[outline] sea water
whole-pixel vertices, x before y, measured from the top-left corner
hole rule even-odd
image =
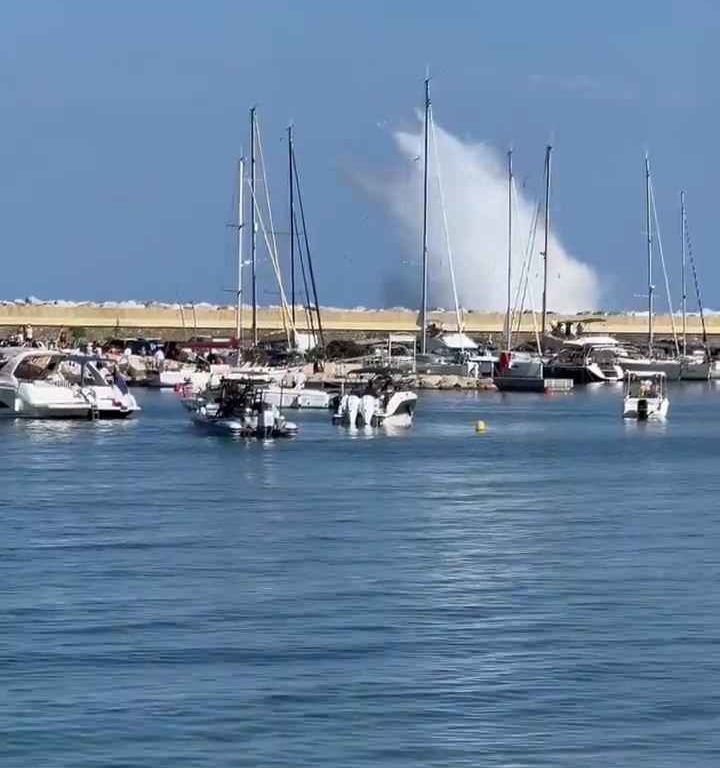
[[[720,754],[720,389],[702,384],[670,387],[670,417],[666,424],[623,423],[621,388],[599,385],[565,395],[421,393],[414,427],[390,435],[334,428],[327,413],[298,413],[298,438],[261,443],[207,435],[192,424],[172,393],[140,392],[143,413],[129,422],[0,422],[0,765],[5,766],[215,766],[717,766]],[[488,425],[483,435],[473,430],[480,418]]]

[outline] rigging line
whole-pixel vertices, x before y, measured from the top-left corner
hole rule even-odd
[[[304,211],[304,206],[295,152],[292,153],[293,167],[300,215],[303,231],[309,276],[312,289],[320,343],[321,347],[325,347],[321,314],[311,252],[310,248],[309,239]]]
[[[269,228],[271,236],[272,246],[272,250],[266,237],[266,244],[273,257],[276,277],[281,296],[281,300],[285,306],[287,302],[282,281],[282,275],[279,262],[279,252],[276,237],[276,232],[273,220],[269,189],[269,185],[267,179],[266,165],[259,124],[259,120],[256,120],[256,135],[258,151],[262,175],[262,179],[265,195],[265,201],[267,209]],[[295,329],[290,312],[288,311],[289,324],[294,335]],[[284,305],[283,309],[288,310]]]
[[[671,322],[673,338],[676,353],[679,357],[680,351],[673,310],[668,276],[665,263],[661,236],[655,198],[654,186],[651,178],[650,181],[650,196],[652,207],[654,226],[663,273],[667,299]]]
[[[297,215],[293,209],[292,215],[294,220],[294,228],[300,265],[305,297],[304,309],[308,326],[311,330],[313,338],[315,338],[315,327],[313,318],[313,314],[311,310],[310,293],[308,289],[308,285],[304,261],[303,250],[300,235],[300,229],[297,220]]]
[[[455,275],[453,254],[451,244],[444,190],[442,179],[435,125],[432,110],[430,106],[430,125],[436,171],[446,246],[456,316],[457,330],[459,334],[463,332],[464,325],[462,311],[459,302]]]
[[[270,261],[276,278],[278,282],[281,301],[281,315],[283,322],[283,326],[289,345],[291,342],[291,335],[290,331],[291,321],[289,310],[279,270],[279,265],[276,259],[272,257],[272,250],[268,234],[256,196],[251,193],[251,197],[254,208],[263,236],[270,257]]]
[[[530,280],[532,264],[532,256],[535,245],[541,207],[540,200],[536,204],[528,236],[528,242],[526,243],[519,281],[517,285],[514,306],[517,316],[517,332],[520,328],[522,315],[525,305],[525,301],[530,291]],[[517,188],[513,179],[513,200],[515,204],[514,208],[517,209]],[[532,310],[534,313],[534,304]],[[534,316],[532,321],[535,322]]]
[[[685,236],[690,263],[693,275],[694,282],[701,322],[703,338],[703,342],[706,347],[708,343],[704,311],[699,282],[694,258],[691,239],[687,222],[687,213],[685,213]]]
[[[524,278],[522,299],[518,315],[518,334],[519,332],[526,299],[528,300],[538,352],[542,354],[542,347],[538,327],[534,302],[530,285],[530,279],[541,210],[541,204],[538,200],[535,207],[535,210],[528,238],[523,266],[524,270]]]

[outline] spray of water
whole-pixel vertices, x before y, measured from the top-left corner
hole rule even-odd
[[[453,303],[449,264],[435,157],[439,161],[459,302],[465,308],[488,311],[505,311],[507,291],[507,181],[504,160],[495,149],[485,144],[465,142],[435,125],[436,152],[430,151],[429,274],[429,304],[450,309]],[[417,264],[422,217],[421,196],[423,167],[422,156],[422,131],[422,127],[416,132],[395,132],[394,141],[405,162],[401,170],[381,178],[363,179],[364,186],[384,203],[392,218],[399,223],[410,256],[401,270],[391,268],[387,277],[386,298],[407,301],[412,294],[417,295],[418,275]],[[599,296],[597,276],[592,269],[569,255],[551,230],[549,242],[548,309],[566,313],[596,308]],[[515,196],[513,249],[515,294],[534,216],[535,204],[520,189]],[[542,232],[538,232],[529,278],[527,308],[539,309],[542,290]]]

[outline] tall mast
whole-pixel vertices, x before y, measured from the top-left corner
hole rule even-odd
[[[507,265],[507,304],[505,324],[506,328],[506,349],[509,353],[511,345],[511,325],[512,319],[511,315],[512,307],[511,285],[512,277],[512,193],[513,181],[512,158],[512,149],[509,149],[507,155],[508,206],[508,242]]]
[[[253,345],[256,346],[258,342],[257,311],[257,264],[256,231],[255,213],[256,199],[256,167],[255,150],[256,128],[256,107],[250,108],[250,161],[251,215],[250,219],[251,235],[251,268],[252,286],[251,290],[252,296],[252,331]]]
[[[652,357],[653,349],[653,340],[654,334],[653,327],[654,321],[653,314],[654,300],[653,302],[654,286],[652,280],[652,235],[651,212],[651,180],[649,156],[646,153],[645,160],[646,202],[647,256],[648,290],[648,354]]]
[[[293,169],[293,128],[290,124],[287,129],[288,137],[288,163],[289,185],[290,238],[290,263],[291,285],[291,313],[293,326],[294,328],[296,319],[295,312],[296,297],[295,288],[295,245],[294,216],[294,192]]]
[[[421,354],[426,354],[427,346],[427,310],[428,266],[427,232],[428,226],[428,169],[429,155],[428,151],[429,135],[429,118],[431,106],[429,91],[429,76],[424,80],[425,90],[424,129],[423,204],[422,260],[422,289],[420,318],[421,322]]]
[[[544,224],[543,279],[542,308],[541,331],[541,336],[545,337],[546,329],[547,303],[548,253],[548,243],[550,224],[550,203],[551,181],[551,160],[552,146],[547,144],[545,159],[545,201]]]
[[[242,338],[242,295],[243,247],[243,233],[244,221],[243,198],[244,174],[244,158],[240,158],[238,165],[238,214],[237,237],[237,280],[236,303],[236,337],[238,359],[239,361]]]
[[[681,251],[681,271],[682,293],[682,340],[683,356],[687,355],[687,325],[686,321],[687,299],[686,276],[686,220],[685,197],[685,192],[681,190],[681,238],[682,242]]]

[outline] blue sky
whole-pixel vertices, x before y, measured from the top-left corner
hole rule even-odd
[[[605,308],[642,308],[644,285],[643,234],[643,153],[652,154],[664,242],[674,278],[679,257],[678,190],[687,189],[691,232],[706,304],[720,308],[720,268],[714,235],[720,106],[717,96],[719,11],[711,1],[494,3],[474,2],[282,0],[183,2],[151,0],[48,2],[11,0],[4,4],[0,40],[0,244],[3,262],[1,297],[227,301],[232,279],[231,219],[235,160],[247,143],[247,108],[258,104],[278,218],[285,211],[285,128],[293,120],[321,299],[325,304],[379,306],[392,299],[384,294],[382,272],[405,256],[397,228],[353,180],[354,173],[397,163],[390,132],[411,123],[421,100],[425,66],[431,66],[436,120],[455,134],[516,151],[516,170],[537,186],[544,145],[551,136],[555,149],[554,222],[567,250],[602,273]],[[261,302],[277,302],[266,265],[262,266]]]

